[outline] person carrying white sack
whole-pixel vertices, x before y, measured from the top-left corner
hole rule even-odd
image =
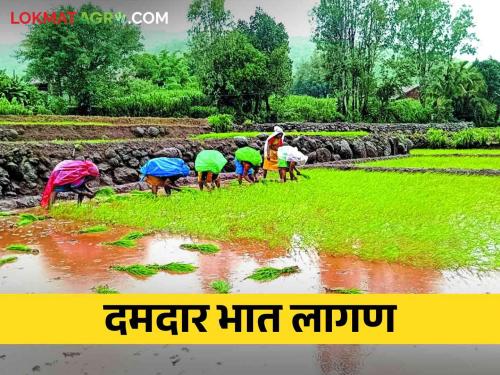
[[[290,180],[297,180],[295,173],[300,177],[301,173],[297,167],[307,164],[308,157],[302,153],[295,147],[290,146],[286,145],[279,148],[278,151],[278,165],[280,177],[280,180],[283,184],[287,179],[287,171],[290,175]]]

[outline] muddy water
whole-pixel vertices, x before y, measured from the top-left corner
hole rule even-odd
[[[500,293],[500,272],[480,273],[469,271],[443,271],[418,269],[400,265],[377,262],[366,262],[353,258],[333,257],[301,246],[299,239],[294,239],[289,250],[272,250],[250,243],[220,243],[222,251],[214,255],[205,255],[180,249],[180,244],[194,242],[191,238],[171,237],[164,235],[156,235],[141,239],[136,249],[124,249],[102,245],[103,242],[116,240],[129,231],[122,228],[99,234],[77,234],[79,228],[73,224],[49,220],[21,228],[16,228],[14,219],[0,219],[0,256],[15,255],[19,258],[17,262],[0,266],[0,293],[90,293],[93,286],[107,284],[123,293],[211,293],[210,284],[213,280],[226,279],[233,285],[233,293],[322,293],[329,289],[340,288],[357,288],[372,293]],[[172,262],[185,262],[194,264],[199,268],[195,273],[184,275],[174,275],[163,272],[149,278],[136,278],[124,273],[110,270],[111,265],[150,264],[165,264]],[[265,266],[283,267],[295,265],[300,267],[301,273],[279,278],[270,282],[260,283],[246,278],[256,269]],[[3,250],[7,245],[16,243],[26,244],[40,251],[38,255],[13,253]]]

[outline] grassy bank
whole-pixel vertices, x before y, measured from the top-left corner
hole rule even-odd
[[[69,202],[55,207],[51,213],[57,218],[82,220],[100,223],[128,225],[145,230],[163,230],[178,234],[187,234],[215,240],[236,240],[240,239],[264,241],[275,247],[287,247],[293,235],[301,235],[305,241],[315,245],[320,251],[342,255],[356,255],[369,260],[383,260],[427,267],[446,268],[477,266],[490,269],[500,267],[500,252],[495,250],[500,242],[498,223],[500,219],[500,201],[497,193],[500,189],[500,179],[493,177],[421,174],[373,173],[353,171],[310,170],[311,180],[302,180],[298,183],[234,186],[210,193],[197,191],[175,194],[169,198],[151,199],[145,196],[134,195],[126,199],[98,205],[89,204],[79,207]]]
[[[415,149],[410,152],[411,155],[419,156],[446,155],[500,155],[500,149]]]
[[[334,131],[330,132],[326,131],[322,131],[320,132],[285,132],[286,135],[291,136],[313,136],[334,137],[338,137],[353,138],[362,137],[367,135],[370,133],[363,131],[344,131],[346,132]],[[253,138],[257,136],[267,132],[229,132],[227,133],[214,133],[202,134],[191,137],[191,139],[196,140],[223,139],[233,138],[238,136],[242,137]]]
[[[359,164],[362,166],[387,167],[410,168],[430,168],[445,169],[449,168],[462,169],[500,169],[500,157],[487,157],[463,156],[459,157],[447,156],[440,156],[436,157],[430,156],[420,156],[418,157],[414,157],[370,162]]]

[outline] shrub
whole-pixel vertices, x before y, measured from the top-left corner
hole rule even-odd
[[[283,98],[272,97],[270,102],[272,110],[276,112],[278,122],[335,122],[343,119],[342,115],[337,110],[337,100],[333,98],[316,98],[308,96],[301,96],[291,95]]]
[[[4,97],[0,97],[0,115],[28,115],[32,114],[32,111],[26,108],[20,103],[18,103],[16,99],[13,99],[10,103],[8,99]]]
[[[499,127],[492,131],[491,130],[483,129],[475,128],[477,129],[468,129],[452,134],[452,143],[454,147],[459,148],[475,148],[488,146],[499,143]]]
[[[209,106],[192,106],[190,112],[190,117],[195,118],[206,118],[210,116],[214,115],[218,113],[218,111],[217,107]]]
[[[388,114],[388,121],[392,122],[407,123],[425,123],[430,121],[431,117],[431,112],[428,108],[423,107],[419,100],[412,99],[403,99],[392,101],[389,105],[387,110]]]
[[[445,148],[450,146],[450,141],[447,135],[443,130],[439,129],[429,129],[427,132],[426,137],[430,147],[433,148]]]
[[[206,99],[204,95],[201,91],[194,89],[168,90],[163,89],[159,89],[146,93],[135,93],[128,96],[116,97],[111,98],[103,102],[100,108],[95,109],[96,114],[111,116],[148,117],[179,117],[190,116],[192,107],[205,104]]]
[[[220,114],[216,115],[213,115],[209,117],[208,118],[208,122],[213,132],[219,133],[228,132],[232,130],[233,130],[233,116],[228,114]]]

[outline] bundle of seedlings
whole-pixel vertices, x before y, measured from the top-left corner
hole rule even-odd
[[[10,244],[12,245],[8,245],[5,249],[8,251],[22,252],[25,253],[38,254],[39,252],[39,250],[35,249],[32,248],[27,245],[21,244]]]
[[[8,217],[13,215],[12,213],[3,211],[0,211],[0,217]]]
[[[0,258],[0,266],[17,261],[18,258],[16,257],[8,257],[4,258]]]
[[[100,285],[96,286],[91,289],[94,293],[99,294],[119,294],[119,292],[115,289],[112,288],[107,285]]]
[[[203,254],[212,254],[216,253],[220,251],[220,249],[217,245],[211,244],[183,244],[179,247],[182,249],[192,251],[197,251]]]
[[[280,269],[272,267],[266,267],[258,269],[251,275],[246,278],[261,282],[270,281],[274,280],[282,276],[288,275],[300,272],[300,268],[297,266],[290,266],[292,267],[287,267]]]
[[[328,288],[326,287],[325,289],[326,293],[335,294],[355,295],[359,294],[363,294],[366,292],[365,291],[355,288]]]
[[[24,214],[20,214],[19,219],[17,223],[17,226],[25,226],[33,223],[33,222],[46,220],[48,218],[45,216],[40,216],[32,214],[22,213]]]
[[[210,285],[213,290],[219,294],[229,294],[231,290],[232,286],[231,285],[228,281],[224,280],[217,280],[213,282]]]
[[[146,234],[147,233],[135,231],[128,234],[124,236],[118,240],[110,242],[105,242],[103,243],[104,245],[120,247],[127,248],[132,248],[137,246],[137,240],[145,236]]]
[[[111,266],[110,269],[118,271],[125,272],[133,276],[140,277],[149,277],[155,275],[161,271],[165,271],[170,273],[183,274],[191,273],[195,271],[197,267],[191,264],[174,262],[169,264],[161,265],[156,264],[148,265],[141,265],[137,264],[129,266]]]
[[[95,226],[89,227],[82,229],[77,232],[80,234],[87,234],[100,233],[108,231],[108,230],[107,226],[103,225],[97,225]]]

